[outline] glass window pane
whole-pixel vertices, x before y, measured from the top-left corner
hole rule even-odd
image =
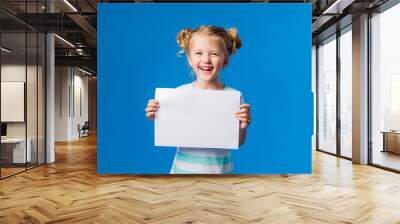
[[[341,155],[347,157],[352,158],[352,33],[350,29],[349,31],[340,36],[340,84],[340,109],[341,131]]]
[[[26,161],[30,159],[30,148],[26,143],[25,99],[26,83],[26,36],[25,32],[15,33],[3,33],[1,35],[1,47],[8,50],[1,50],[1,107],[1,121],[3,128],[1,144],[1,170],[2,178],[25,170]]]
[[[0,7],[4,9],[17,17],[25,17],[33,23],[32,26],[27,26],[22,22],[0,11],[0,18],[8,22],[0,24],[0,30],[1,58],[0,62],[1,68],[1,86],[2,102],[0,108],[1,112],[2,134],[2,139],[0,147],[0,179],[45,162],[45,65],[45,60],[46,56],[45,49],[45,35],[36,31],[34,27],[36,17],[32,14],[45,12],[45,0],[36,1],[0,1]]]
[[[319,113],[318,122],[318,148],[321,150],[333,153],[336,153],[336,41],[334,36],[331,40],[319,46],[318,51],[318,100]]]
[[[398,31],[398,21],[400,21],[400,3],[392,8],[380,14],[373,15],[372,21],[372,70],[372,109],[371,113],[372,117],[372,163],[393,169],[400,170],[400,113],[399,109],[400,95],[400,64],[398,60],[400,57],[400,34]]]

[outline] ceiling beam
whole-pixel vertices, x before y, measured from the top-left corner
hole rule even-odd
[[[67,16],[83,29],[85,32],[90,38],[88,39],[96,39],[97,37],[97,31],[88,21],[88,20],[81,15],[79,14],[75,14],[75,13],[73,14],[67,14]],[[95,42],[91,43],[91,46],[96,46],[96,42],[94,41]]]
[[[91,69],[92,71],[96,71],[97,66],[97,62],[96,58],[89,56],[55,56],[55,65],[58,66],[76,66],[87,67]]]

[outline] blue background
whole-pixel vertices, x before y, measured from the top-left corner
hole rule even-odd
[[[149,99],[154,98],[154,92],[156,87],[173,88],[194,80],[185,56],[177,57],[176,53],[180,50],[175,39],[177,33],[183,28],[189,27],[195,28],[201,25],[215,25],[227,28],[236,27],[242,42],[242,48],[230,58],[230,63],[221,75],[221,79],[229,86],[241,91],[246,102],[251,105],[252,122],[249,128],[246,143],[238,150],[231,153],[234,166],[234,173],[245,174],[311,173],[311,140],[313,125],[313,101],[311,89],[311,4],[265,4],[259,3],[241,4],[98,4],[98,174],[169,174],[176,148],[154,147],[154,124],[146,118],[144,110]]]

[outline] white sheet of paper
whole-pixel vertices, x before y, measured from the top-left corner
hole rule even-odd
[[[160,107],[156,113],[155,124],[155,146],[162,146],[193,147],[200,148],[215,148],[238,149],[239,145],[239,120],[234,116],[240,107],[240,92],[234,91],[183,89],[156,88],[155,98],[159,101]]]

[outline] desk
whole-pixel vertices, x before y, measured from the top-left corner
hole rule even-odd
[[[383,151],[381,152],[390,152],[400,154],[400,131],[385,131],[380,133],[383,133]]]
[[[8,138],[4,139],[1,139],[1,159],[3,159],[8,163],[20,163],[31,162],[31,145],[32,143],[30,138],[26,139],[28,143],[25,152],[25,138]],[[24,160],[27,158],[27,161]]]

